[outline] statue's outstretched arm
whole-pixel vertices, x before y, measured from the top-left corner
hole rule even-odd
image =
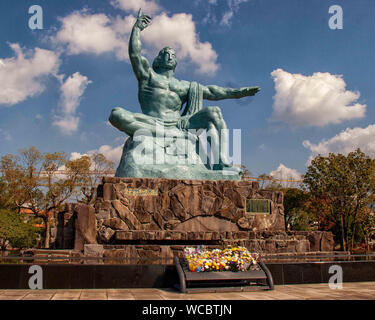
[[[248,96],[252,96],[256,94],[261,89],[258,87],[245,87],[234,89],[236,88],[227,88],[221,87],[214,85],[211,85],[207,86],[203,86],[203,99],[210,100],[236,99]]]
[[[147,16],[148,15],[143,15],[140,8],[136,22],[133,27],[130,38],[129,43],[129,57],[136,77],[140,82],[140,80],[148,78],[150,66],[146,58],[141,55],[141,47],[140,32],[144,29],[149,25],[151,21],[151,17]]]

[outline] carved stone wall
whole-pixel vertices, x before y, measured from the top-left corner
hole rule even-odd
[[[290,254],[334,251],[334,242],[332,233],[319,231],[299,232],[285,232],[283,205],[283,193],[260,190],[257,182],[245,181],[203,181],[133,178],[113,178],[105,177],[98,189],[98,198],[94,207],[77,204],[69,205],[65,212],[61,213],[57,229],[57,235],[55,248],[64,249],[75,247],[75,250],[82,251],[85,244],[93,244],[97,242],[105,246],[104,257],[130,258],[129,263],[143,259],[158,258],[169,258],[181,254],[184,246],[203,244],[210,247],[221,247],[225,245],[241,245],[264,255],[271,254]],[[246,199],[270,199],[270,214],[248,214],[245,209]]]
[[[137,231],[142,231],[143,236],[150,239],[160,240],[168,238],[179,240],[189,240],[189,235],[195,240],[213,240],[212,236],[217,239],[223,232],[239,233],[249,231],[255,232],[266,231],[284,231],[283,194],[279,192],[260,190],[257,182],[247,181],[174,180],[168,179],[128,178],[120,178],[104,177],[102,185],[98,187],[99,195],[95,207],[100,239],[104,242],[116,240],[137,240]],[[271,214],[256,214],[246,213],[245,207],[246,199],[267,199],[271,201]],[[171,231],[168,235],[159,231]],[[203,233],[200,237],[199,233]]]

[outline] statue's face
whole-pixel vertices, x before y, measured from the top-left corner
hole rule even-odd
[[[162,67],[166,69],[174,70],[177,64],[176,52],[173,49],[169,48],[165,50],[164,50],[161,55],[161,67]]]

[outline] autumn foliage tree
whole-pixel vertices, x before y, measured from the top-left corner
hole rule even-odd
[[[370,241],[374,239],[375,237],[375,213],[370,209],[368,209],[367,212],[365,210],[361,212],[360,216],[358,218],[358,224],[360,233],[365,244],[366,251],[370,251]]]
[[[7,209],[11,207],[11,201],[9,201],[10,195],[9,197],[7,185],[5,181],[4,182],[1,176],[0,178],[0,209]]]
[[[15,208],[20,212],[23,208],[31,210],[35,215],[43,219],[45,227],[44,247],[48,249],[50,240],[51,219],[52,213],[61,210],[63,204],[74,197],[83,197],[88,204],[93,198],[95,179],[89,175],[92,168],[92,161],[88,156],[73,160],[68,160],[67,156],[64,152],[42,153],[34,147],[29,148],[20,150],[18,156],[10,155],[6,155],[1,158],[0,163],[1,180],[4,184],[7,190],[8,197],[7,201],[9,205]],[[105,161],[104,157],[99,155],[100,161]],[[63,168],[64,174],[58,172]],[[88,187],[90,192],[84,190]]]
[[[113,173],[114,168],[114,164],[111,160],[106,159],[104,155],[99,153],[94,153],[89,156],[86,155],[74,160],[69,161],[66,165],[66,168],[72,172],[76,172],[81,175],[81,184],[79,187],[77,198],[77,201],[86,204],[92,204],[95,202],[97,194],[97,187],[103,175],[108,175]]]
[[[352,250],[358,226],[358,219],[368,212],[369,205],[374,202],[375,176],[375,161],[358,149],[346,155],[330,153],[327,157],[319,155],[311,161],[304,178],[304,182],[311,193],[311,195],[326,205],[329,220],[333,221],[338,227],[338,235],[342,250]]]

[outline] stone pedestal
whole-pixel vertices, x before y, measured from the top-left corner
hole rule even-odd
[[[171,240],[219,240],[228,236],[228,239],[248,239],[246,232],[259,232],[263,231],[280,232],[285,230],[283,207],[283,194],[279,192],[260,190],[257,182],[247,181],[176,180],[168,179],[134,178],[110,178],[106,177],[98,188],[99,194],[95,207],[99,230],[99,238],[103,243],[133,240],[148,240],[152,241]],[[245,209],[247,199],[266,199],[270,201],[270,213],[264,214],[247,213]]]
[[[334,243],[332,233],[319,231],[301,232],[285,232],[283,201],[283,193],[267,190],[260,190],[257,182],[247,181],[176,180],[172,179],[132,178],[122,178],[104,177],[98,188],[98,197],[95,206],[71,205],[71,212],[64,213],[64,217],[71,217],[68,228],[75,226],[75,250],[83,250],[84,245],[98,243],[104,245],[103,257],[107,258],[122,259],[126,259],[126,263],[160,263],[160,258],[170,259],[175,255],[181,255],[184,247],[190,245],[202,245],[220,248],[224,245],[239,245],[247,247],[251,251],[258,252],[264,255],[271,254],[294,254],[333,251]],[[262,214],[246,212],[246,202],[249,198],[269,201],[269,213]],[[68,237],[63,241],[68,242]]]

